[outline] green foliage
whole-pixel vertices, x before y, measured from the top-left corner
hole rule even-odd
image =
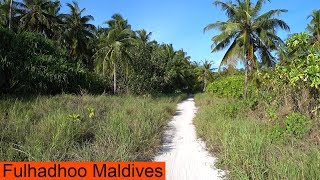
[[[2,29],[0,32],[0,38],[4,43],[0,45],[1,59],[0,71],[4,74],[3,82],[0,87],[3,92],[30,94],[38,93],[53,94],[64,92],[78,93],[82,90],[91,90],[97,92],[102,92],[104,89],[104,81],[96,75],[90,72],[80,63],[74,63],[68,62],[63,49],[62,49],[54,42],[38,34],[26,32],[18,34],[13,34],[12,32]]]
[[[4,29],[0,30],[1,41],[0,50],[1,54],[0,61],[0,91],[7,93],[30,93],[55,94],[63,92],[70,93],[78,93],[83,90],[94,92],[110,91],[113,81],[114,93],[140,94],[149,93],[170,93],[178,91],[185,92],[193,91],[196,80],[195,66],[191,63],[190,57],[182,50],[175,51],[171,45],[160,44],[155,41],[150,41],[151,34],[144,30],[135,31],[131,29],[131,25],[119,14],[114,14],[111,20],[106,21],[108,28],[96,27],[90,23],[94,18],[90,15],[84,15],[85,9],[80,8],[76,2],[66,4],[70,11],[67,15],[60,12],[61,5],[60,1],[25,1],[13,1],[13,25],[11,29],[15,34]],[[8,15],[9,3],[1,1],[0,11]],[[7,17],[0,15],[0,22],[1,26],[7,27]]]
[[[90,49],[90,41],[94,36],[95,26],[88,22],[94,20],[93,16],[89,15],[83,15],[85,9],[80,9],[77,2],[73,1],[73,4],[67,3],[67,5],[70,11],[70,14],[66,14],[62,17],[65,24],[65,29],[62,31],[65,31],[65,38],[67,45],[68,50],[69,48],[69,58],[73,60],[82,62],[88,66],[92,68],[92,58],[93,53]]]
[[[285,135],[285,129],[281,127],[281,126],[278,122],[272,129],[270,135],[271,140],[275,141],[282,140],[283,138],[284,133]]]
[[[284,119],[284,123],[282,126],[279,122],[274,125],[271,130],[270,134],[270,138],[275,142],[280,140],[283,141],[286,139],[284,135],[286,134],[296,138],[300,138],[300,139],[304,137],[310,129],[311,122],[309,118],[304,115],[300,113],[291,113]]]
[[[287,50],[288,54],[292,54],[291,59],[287,61],[284,65],[277,66],[280,76],[286,78],[289,83],[293,86],[296,86],[300,84],[305,84],[312,88],[319,88],[320,82],[320,44],[319,42],[312,44],[309,42],[313,39],[306,33],[298,33],[300,34],[295,34],[290,37],[287,41]]]
[[[256,66],[260,64],[267,67],[272,67],[275,63],[273,55],[273,51],[278,49],[276,48],[284,42],[278,37],[276,29],[290,30],[289,26],[282,20],[277,18],[280,14],[288,11],[284,9],[275,9],[261,14],[265,0],[259,0],[254,3],[250,0],[241,0],[224,2],[219,0],[215,0],[214,5],[221,7],[221,10],[225,12],[227,19],[226,21],[217,21],[214,23],[208,25],[204,28],[204,32],[211,30],[217,30],[221,33],[212,37],[212,52],[220,51],[224,49],[227,49],[225,54],[220,63],[220,68],[223,66],[236,67],[239,61],[243,62],[245,71],[244,76],[245,74],[243,93],[243,98],[247,99],[248,80],[248,72],[250,71],[252,75],[257,67]],[[237,97],[241,95],[235,92],[227,95]],[[229,72],[233,72],[231,68]]]
[[[71,114],[67,117],[71,120],[76,121],[81,121],[81,116],[78,114]]]
[[[287,39],[286,46],[281,48],[280,61],[274,69],[259,71],[256,76],[260,91],[260,95],[265,102],[271,103],[272,101],[277,102],[280,106],[286,104],[292,106],[294,111],[302,112],[309,115],[313,114],[317,114],[317,100],[320,95],[319,91],[320,85],[320,44],[317,42],[313,42],[313,37],[312,37],[306,33],[297,33],[299,34],[294,34]]]
[[[96,61],[96,71],[103,76],[105,76],[117,86],[115,91],[122,93],[140,94],[149,93],[172,93],[176,91],[190,92],[193,88],[194,83],[196,80],[195,68],[190,61],[190,57],[182,50],[174,50],[173,45],[163,44],[159,44],[155,41],[149,42],[146,32],[139,32],[134,33],[129,27],[126,20],[121,17],[114,15],[113,19],[109,23],[109,27],[107,30],[103,30],[102,34],[99,38],[99,46],[100,48],[95,55]],[[112,27],[117,23],[121,27]],[[116,81],[113,79],[116,75]]]
[[[86,109],[88,110],[88,116],[90,119],[94,117],[95,115],[95,109],[90,107]]]
[[[206,90],[206,92],[210,93],[214,93],[221,97],[238,98],[242,98],[243,96],[243,89],[244,85],[243,81],[244,79],[243,75],[235,75],[233,76],[228,76],[222,77],[213,81],[213,82],[209,84]],[[248,88],[248,95],[250,96],[254,91],[254,87],[251,83]]]
[[[308,118],[304,115],[300,113],[291,113],[291,114],[287,116],[285,120],[286,128],[286,132],[297,137],[301,138],[308,132],[310,128],[309,129],[310,123],[310,119]]]
[[[319,9],[317,10],[313,10],[312,14],[307,18],[311,18],[311,22],[308,24],[307,29],[313,36],[314,37],[314,41],[316,41],[320,42],[320,11]]]

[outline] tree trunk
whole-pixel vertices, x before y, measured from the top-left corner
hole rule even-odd
[[[8,20],[9,20],[8,24],[8,28],[11,29],[12,23],[12,10],[13,0],[10,0],[9,14],[8,17],[9,15]]]
[[[254,57],[254,46],[251,42],[250,46],[250,50],[249,55],[247,59],[247,63],[251,63],[250,64],[250,67],[249,64],[248,65],[250,68],[250,75],[249,79],[251,80],[253,79],[254,71],[255,62]]]
[[[246,57],[245,60],[245,74],[244,85],[243,94],[243,98],[246,99],[247,97],[248,82],[248,67],[249,69],[248,64],[248,57]]]
[[[206,90],[207,83],[207,79],[206,75],[207,77],[207,72],[205,72],[204,77],[204,85],[203,92],[207,91]]]
[[[129,68],[127,62],[126,65],[126,75],[125,80],[126,78],[125,82],[126,80],[126,93],[129,94],[129,79],[128,81],[129,77],[128,79],[129,73]]]
[[[113,78],[114,84],[114,86],[113,89],[115,95],[117,91],[117,87],[116,80],[117,82],[116,73],[116,63],[112,64],[114,65],[113,74],[113,76],[114,80]]]

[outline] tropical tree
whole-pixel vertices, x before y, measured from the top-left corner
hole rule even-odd
[[[7,18],[6,13],[7,15],[6,10],[6,1],[4,0],[0,0],[0,26],[4,26],[2,27],[6,26],[7,22]]]
[[[205,60],[202,65],[201,67],[202,75],[202,80],[204,85],[203,90],[204,93],[206,90],[208,80],[209,76],[213,69],[211,66],[212,66],[212,62]]]
[[[144,44],[147,44],[150,40],[152,33],[153,32],[149,32],[149,33],[145,30],[144,29],[136,31],[136,35],[138,40]]]
[[[28,31],[41,33],[47,36],[51,36],[50,35],[54,29],[54,28],[59,21],[57,15],[52,13],[52,9],[59,9],[60,5],[60,1],[57,1],[59,0],[53,2],[49,0],[23,0],[22,6],[19,12],[21,14],[19,18],[19,26],[21,30],[25,30]]]
[[[61,1],[57,0],[56,1],[52,3],[52,5],[48,7],[48,14],[52,17],[50,20],[51,26],[48,30],[47,28],[46,34],[48,38],[61,42],[64,37],[63,35],[65,31],[65,24],[63,21],[64,14],[60,14],[61,6],[60,2]]]
[[[121,15],[115,13],[110,21],[106,21],[109,27],[99,38],[100,40],[97,51],[96,56],[97,71],[101,73],[101,68],[104,75],[105,73],[105,66],[112,67],[113,71],[112,70],[113,82],[113,90],[115,94],[117,91],[117,69],[121,64],[125,66],[127,71],[129,63],[127,59],[130,59],[129,51],[129,47],[134,43],[134,38],[133,40],[134,32],[130,29],[130,25],[127,22],[127,20],[124,20]]]
[[[248,79],[248,71],[250,70],[252,74],[259,55],[261,63],[271,67],[275,62],[271,51],[276,49],[283,41],[277,36],[276,31],[277,28],[289,30],[289,27],[283,20],[276,18],[282,13],[288,10],[281,9],[271,10],[260,15],[260,12],[266,0],[257,0],[256,4],[249,0],[237,0],[236,2],[230,1],[226,3],[221,1],[215,1],[213,5],[220,6],[224,12],[225,11],[228,18],[228,21],[218,21],[204,28],[204,32],[214,29],[221,31],[222,32],[212,38],[213,43],[212,48],[213,52],[227,48],[227,51],[222,60],[221,65],[225,65],[230,64],[235,65],[240,60],[242,60],[245,68],[245,75],[243,96],[245,99],[247,95]]]
[[[16,15],[17,17],[19,6],[20,8],[22,4],[19,2],[11,0],[0,0],[0,26],[10,28],[8,29],[12,29],[15,24],[16,27],[16,19],[17,21]]]
[[[310,16],[307,18],[311,18],[311,21],[307,28],[307,29],[314,37],[315,41],[316,41],[320,42],[320,10],[314,10]]]
[[[165,62],[169,62],[172,61],[176,54],[177,53],[174,49],[172,45],[173,44],[164,44],[162,47],[163,52],[162,50],[163,56],[166,58],[163,58],[167,61]]]
[[[63,19],[65,23],[65,27],[66,31],[65,36],[65,41],[67,42],[70,52],[69,54],[71,59],[76,60],[82,60],[86,65],[90,65],[90,61],[92,56],[92,53],[88,45],[91,39],[95,37],[95,26],[89,23],[89,22],[94,20],[93,16],[89,15],[83,15],[85,9],[80,9],[78,3],[74,2],[72,3],[74,4],[67,3],[67,7],[68,6],[70,10],[70,14],[65,14],[63,15]]]
[[[9,16],[8,19],[8,25],[9,29],[11,29],[12,23],[12,10],[13,6],[12,8],[13,4],[13,0],[10,0],[9,10],[9,14],[7,15]]]

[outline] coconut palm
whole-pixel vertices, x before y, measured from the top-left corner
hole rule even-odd
[[[53,2],[49,0],[23,0],[21,7],[22,5],[22,7],[19,12],[21,14],[19,22],[20,29],[35,32],[41,33],[48,36],[50,32],[54,31],[54,27],[58,21],[58,17],[54,14],[53,15],[51,10],[60,7],[60,1],[57,1]]]
[[[117,28],[118,29],[131,29],[131,26],[132,25],[128,24],[128,20],[125,20],[122,16],[121,14],[115,14],[111,17],[113,18],[105,23],[109,26],[109,29],[113,29]]]
[[[52,18],[50,20],[51,25],[50,29],[47,29],[46,34],[48,38],[56,40],[60,42],[63,38],[63,32],[65,31],[63,19],[64,15],[60,13],[61,5],[59,0],[56,0],[56,1],[52,3],[52,5],[48,7],[48,14],[51,15]]]
[[[13,0],[10,0],[9,10],[9,14],[8,17],[9,15],[8,20],[8,25],[9,29],[11,29],[12,23],[12,12],[13,4]]]
[[[152,34],[152,32],[149,32],[149,33],[145,30],[144,29],[136,31],[137,40],[138,38],[143,44],[147,44],[150,40],[150,38]]]
[[[164,44],[163,47],[163,54],[165,58],[166,62],[171,61],[172,61],[176,54],[177,53],[174,49],[172,45],[173,44]]]
[[[307,18],[311,18],[311,21],[307,28],[308,31],[314,36],[315,40],[316,41],[320,42],[320,10],[314,10],[310,16]]]
[[[0,0],[0,26],[7,27],[10,29],[15,25],[16,27],[16,17],[18,13],[18,9],[22,6],[22,3],[16,1],[10,0]]]
[[[212,48],[213,52],[228,48],[227,51],[222,60],[221,65],[226,65],[230,64],[234,65],[237,64],[238,60],[242,60],[245,67],[245,75],[243,95],[246,99],[247,93],[248,73],[249,69],[252,73],[259,55],[261,63],[271,67],[274,63],[274,58],[271,51],[274,50],[283,42],[280,37],[277,36],[276,31],[277,28],[289,30],[289,26],[282,20],[276,17],[287,10],[281,9],[271,10],[261,15],[259,14],[266,0],[258,0],[255,4],[250,0],[237,0],[236,2],[230,1],[226,3],[221,1],[215,1],[213,5],[220,6],[224,12],[225,10],[228,20],[223,22],[222,21],[218,21],[205,27],[204,32],[208,31],[214,28],[222,32],[212,38],[213,43]]]
[[[105,76],[105,72],[106,66],[113,68],[112,74],[113,78],[113,90],[115,94],[117,91],[117,69],[121,64],[128,68],[129,62],[126,60],[130,59],[129,48],[134,42],[133,35],[134,37],[134,32],[130,29],[130,25],[128,25],[127,20],[124,20],[120,14],[113,15],[111,20],[106,23],[110,26],[105,31],[99,38],[100,39],[99,46],[98,50],[95,56],[96,56],[97,71],[101,73],[101,68],[103,73]]]
[[[208,80],[209,76],[213,69],[212,67],[211,69],[212,63],[212,62],[205,60],[202,65],[202,69],[201,67],[203,74],[202,73],[203,77],[203,81],[204,85],[203,92],[207,91],[206,90]]]
[[[94,20],[94,18],[90,15],[83,15],[85,9],[80,9],[78,3],[74,2],[72,3],[74,4],[67,3],[67,7],[68,6],[70,10],[70,14],[65,14],[63,15],[63,19],[65,23],[65,39],[67,43],[70,50],[70,57],[74,60],[80,60],[84,61],[84,63],[88,65],[91,58],[90,51],[88,47],[88,44],[91,38],[95,37],[95,26],[89,23],[89,22]]]
[[[6,4],[7,4],[5,0],[0,0],[0,26],[1,26],[5,27],[7,23],[7,14],[10,14],[6,12],[7,7],[6,9]]]

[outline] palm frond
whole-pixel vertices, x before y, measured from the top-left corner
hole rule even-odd
[[[232,2],[227,3],[220,1],[215,1],[214,4],[216,6],[220,6],[222,10],[226,12],[226,14],[229,18],[233,18],[237,10],[236,9],[234,5],[235,4],[230,3]]]
[[[236,67],[237,64],[240,59],[241,61],[243,55],[241,49],[237,43],[237,41],[234,41],[228,49],[225,54],[219,66],[219,70],[221,70],[221,67],[225,65],[230,65],[234,67]]]

